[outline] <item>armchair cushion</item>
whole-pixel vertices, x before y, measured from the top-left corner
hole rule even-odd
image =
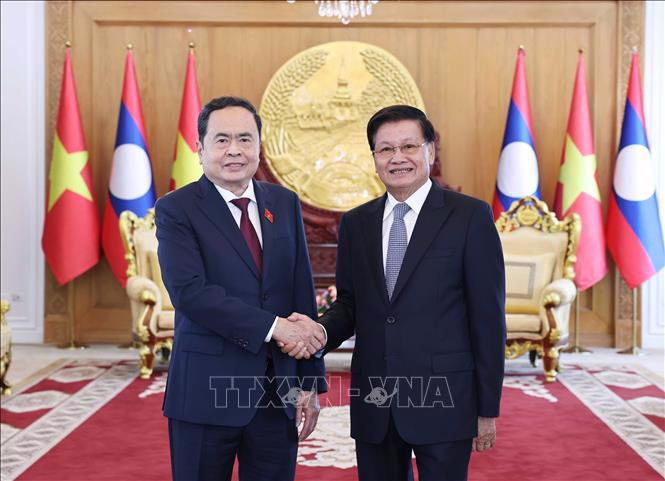
[[[553,278],[562,278],[565,274],[565,266],[567,255],[566,251],[569,238],[567,232],[543,232],[534,228],[529,227],[527,228],[520,228],[505,232],[500,232],[500,236],[504,253],[504,255],[511,254],[529,256],[533,256],[545,253],[554,253],[556,258],[553,275]]]
[[[509,334],[518,332],[523,333],[540,333],[542,328],[542,321],[538,314],[507,314],[506,319],[507,331]]]
[[[170,297],[166,289],[162,279],[161,270],[155,245],[155,250],[148,251],[148,258],[150,269],[151,278],[153,279],[160,289],[162,300],[162,308],[165,310],[175,310],[171,302]]]
[[[537,255],[521,255],[506,253],[505,258],[506,280],[506,311],[515,314],[533,314],[538,315],[541,305],[541,294],[546,285],[550,283],[556,258],[556,253],[545,253]],[[540,332],[540,322],[536,330]]]
[[[163,336],[165,330],[171,331],[169,335],[173,336],[174,327],[174,323],[175,311],[171,310],[163,311],[157,316],[157,325],[159,329],[157,332],[157,336]]]

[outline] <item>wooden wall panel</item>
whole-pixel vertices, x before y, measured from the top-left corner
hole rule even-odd
[[[642,37],[641,2],[431,2],[409,1],[378,3],[372,16],[347,26],[317,17],[314,2],[302,1],[290,5],[285,2],[54,2],[47,10],[50,31],[71,31],[73,60],[100,212],[103,208],[111,166],[127,42],[132,42],[158,196],[164,194],[168,187],[189,41],[196,42],[197,70],[202,101],[224,94],[244,95],[258,106],[267,83],[278,68],[292,56],[309,47],[333,40],[359,40],[377,45],[393,53],[411,73],[422,92],[428,113],[441,135],[442,177],[453,186],[461,186],[464,192],[491,202],[512,81],[517,47],[524,44],[543,199],[549,203],[553,200],[579,47],[585,49],[602,197],[607,199],[625,86],[627,54],[632,44],[640,45]],[[128,300],[104,262],[76,281],[73,298],[78,337],[81,341],[126,342],[130,337]],[[605,280],[581,297],[583,333],[594,344],[610,345],[615,338],[614,295],[621,288],[613,271]],[[62,50],[48,47],[48,96],[52,100],[59,79]],[[61,340],[62,303],[46,301],[61,310],[46,310],[47,340]],[[64,295],[47,279],[47,297]],[[49,101],[49,119],[54,119],[56,102]],[[63,6],[69,6],[70,15],[63,15]],[[52,120],[46,137],[52,138]]]

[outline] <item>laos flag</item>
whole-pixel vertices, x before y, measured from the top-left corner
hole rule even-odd
[[[109,187],[104,214],[102,233],[102,246],[107,260],[114,274],[124,288],[126,281],[127,263],[124,256],[124,249],[119,228],[119,217],[123,211],[130,210],[140,217],[145,216],[149,208],[154,207],[156,199],[142,110],[132,53],[129,48],[126,59],[124,80]]]
[[[499,217],[500,213],[509,209],[511,203],[523,197],[530,195],[540,199],[540,194],[538,166],[532,124],[525,65],[525,50],[519,47],[507,120],[499,162],[493,206],[493,212],[495,220]]]
[[[609,250],[627,285],[631,288],[637,287],[657,273],[665,264],[665,250],[659,216],[655,184],[655,178],[645,125],[637,54],[633,54],[618,155],[616,160],[613,179],[613,186],[608,208],[606,237]]]

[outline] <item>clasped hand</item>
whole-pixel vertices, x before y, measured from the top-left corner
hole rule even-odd
[[[317,352],[324,346],[326,341],[324,331],[321,325],[317,323],[307,316],[299,313],[293,313],[287,318],[278,318],[277,324],[273,332],[273,337],[283,352],[297,359],[308,359]]]

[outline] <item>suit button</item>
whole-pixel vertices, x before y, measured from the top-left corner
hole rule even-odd
[[[396,320],[394,316],[389,316],[386,318],[386,322],[389,324],[393,324],[397,321]]]

